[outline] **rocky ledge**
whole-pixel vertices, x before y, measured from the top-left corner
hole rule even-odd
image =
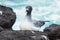
[[[46,40],[44,36],[48,37],[47,36],[46,33],[35,31],[24,30],[16,31],[6,30],[1,32],[0,33],[0,40]],[[48,40],[48,39],[47,38],[47,40]]]

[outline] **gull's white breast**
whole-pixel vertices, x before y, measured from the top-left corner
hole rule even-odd
[[[41,28],[35,27],[35,25],[27,18],[25,18],[22,22],[20,26],[21,30],[36,30],[36,31],[40,29]]]

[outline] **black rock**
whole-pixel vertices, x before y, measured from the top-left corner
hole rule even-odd
[[[46,38],[45,37],[47,37],[48,38],[47,35],[45,35],[46,34],[42,32],[38,32],[38,36],[36,31],[34,31],[34,34],[32,31],[26,30],[15,31],[9,30],[5,30],[1,32],[0,33],[0,40],[46,40]],[[43,36],[44,36],[45,36],[44,38]],[[47,40],[48,40],[48,39],[47,39]]]
[[[47,33],[50,39],[51,40],[55,40],[60,39],[60,25],[54,24],[51,25],[43,30],[45,31],[43,32]]]
[[[16,15],[13,10],[12,8],[0,5],[0,26],[5,29],[11,29],[13,25],[14,24],[16,19]]]

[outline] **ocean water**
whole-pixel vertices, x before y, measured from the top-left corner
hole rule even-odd
[[[45,25],[42,26],[40,30],[42,30],[50,25],[54,23],[55,24],[59,24],[60,26],[60,0],[0,0],[0,5],[2,5],[13,8],[14,12],[16,13],[17,17],[16,21],[12,28],[14,30],[20,30],[20,27],[19,27],[26,14],[25,9],[26,6],[31,5],[33,8],[32,15],[32,19],[45,21],[49,21],[50,22],[46,22]]]

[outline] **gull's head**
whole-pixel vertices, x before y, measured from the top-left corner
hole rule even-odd
[[[26,12],[31,12],[32,10],[32,6],[27,6],[26,8]]]

